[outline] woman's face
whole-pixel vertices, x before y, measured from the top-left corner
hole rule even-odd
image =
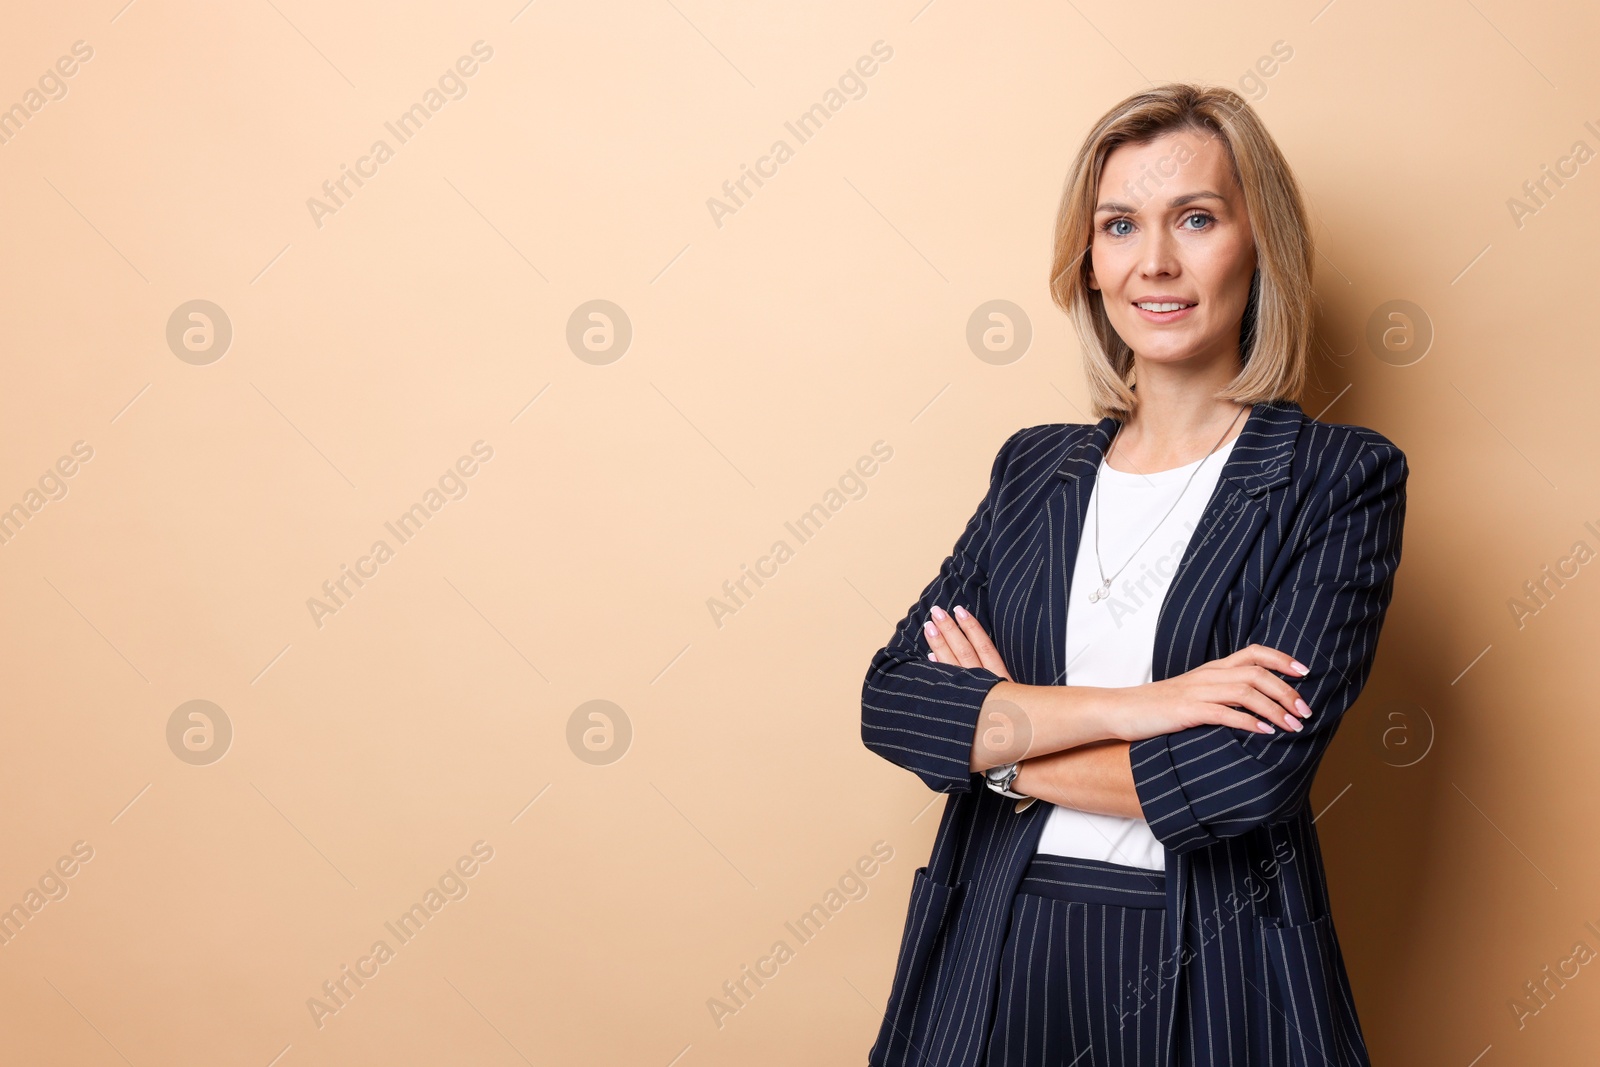
[[[1161,363],[1237,361],[1240,330],[1256,260],[1253,235],[1240,187],[1233,177],[1225,142],[1197,130],[1186,129],[1164,135],[1146,145],[1121,145],[1107,156],[1101,177],[1090,252],[1089,286],[1100,291],[1112,327],[1142,360]],[[1139,306],[1153,301],[1169,310]]]

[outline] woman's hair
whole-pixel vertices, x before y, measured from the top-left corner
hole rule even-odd
[[[1056,224],[1050,286],[1053,301],[1071,317],[1083,351],[1090,401],[1096,417],[1127,418],[1135,408],[1132,349],[1116,334],[1106,313],[1102,293],[1087,286],[1099,182],[1107,155],[1124,144],[1144,145],[1165,134],[1184,129],[1219,137],[1228,151],[1254,234],[1257,263],[1241,328],[1239,373],[1216,396],[1247,404],[1297,398],[1304,382],[1314,327],[1313,240],[1299,188],[1287,161],[1248,102],[1228,88],[1169,83],[1129,97],[1108,111],[1088,135],[1067,175]],[[1139,178],[1135,196],[1151,197],[1186,158],[1178,158],[1170,170],[1165,158]]]

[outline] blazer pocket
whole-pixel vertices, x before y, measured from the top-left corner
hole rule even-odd
[[[931,877],[927,866],[914,870],[908,910],[891,998],[886,1010],[885,1030],[896,1029],[901,1040],[912,1039],[914,1030],[921,1028],[936,1006],[924,988],[928,961],[950,924],[951,917],[956,913],[969,883],[963,882],[953,886],[943,884]]]
[[[1263,1042],[1263,1062],[1274,1067],[1342,1067],[1367,1061],[1349,1059],[1348,1035],[1339,1032],[1338,986],[1335,975],[1337,953],[1330,916],[1325,916],[1307,923],[1283,927],[1279,918],[1264,917],[1256,919],[1258,951],[1268,1009],[1255,1030],[1259,1041]]]

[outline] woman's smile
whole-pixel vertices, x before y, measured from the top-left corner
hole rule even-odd
[[[1134,306],[1146,321],[1158,323],[1166,323],[1178,321],[1186,317],[1199,304],[1195,302],[1187,302],[1176,300],[1142,300],[1134,302]]]

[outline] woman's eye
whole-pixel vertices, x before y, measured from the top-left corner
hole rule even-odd
[[[1184,222],[1187,223],[1193,220],[1198,219],[1208,222],[1212,221],[1212,216],[1203,212],[1197,212],[1186,217]],[[1195,230],[1206,228],[1205,227],[1189,227]]]
[[[1131,221],[1125,218],[1117,218],[1108,221],[1103,228],[1105,231],[1113,236],[1126,236],[1128,232],[1116,230],[1114,227],[1124,224],[1131,226]]]

